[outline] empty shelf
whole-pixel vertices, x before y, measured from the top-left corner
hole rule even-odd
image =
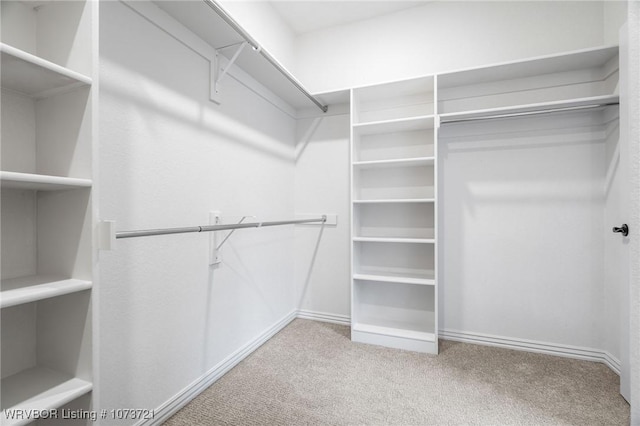
[[[431,238],[405,238],[383,237],[354,237],[353,240],[355,242],[373,242],[404,243],[432,244],[435,243],[435,239]]]
[[[353,325],[353,330],[356,331],[369,333],[395,337],[404,338],[415,340],[434,342],[436,337],[433,333],[421,332],[413,330],[403,329],[373,325],[362,323],[357,323]]]
[[[92,285],[91,281],[80,280],[76,279],[64,279],[42,276],[30,276],[4,280],[2,280],[0,295],[0,308],[4,308],[17,305],[72,293],[89,289]]]
[[[8,414],[13,410],[19,410],[23,413],[33,413],[37,410],[48,410],[58,408],[91,391],[92,383],[46,368],[36,367],[24,371],[3,379],[1,388],[2,402],[2,425],[15,426],[26,424],[35,419],[13,418]]]
[[[36,98],[39,98],[84,86],[91,85],[92,81],[89,77],[48,61],[41,58],[8,45],[0,43],[1,58],[2,64],[1,79],[2,87]]]
[[[397,159],[389,160],[361,161],[353,163],[353,166],[362,169],[376,168],[397,167],[427,166],[434,165],[434,157],[420,157],[418,158]]]
[[[367,122],[363,123],[354,123],[353,128],[354,132],[360,135],[394,133],[399,132],[420,130],[433,129],[434,127],[434,115],[428,115],[426,116],[421,116],[406,118]]]
[[[92,181],[88,179],[54,176],[26,173],[2,171],[0,174],[0,181],[2,189],[20,189],[50,191],[92,187]]]
[[[387,203],[431,203],[435,202],[435,198],[422,198],[420,199],[386,199],[364,200],[354,200],[353,203],[356,204],[364,204]]]
[[[435,279],[429,278],[421,278],[409,276],[395,275],[366,274],[361,274],[357,273],[353,275],[354,280],[371,281],[381,282],[398,283],[406,284],[423,285],[435,285]]]

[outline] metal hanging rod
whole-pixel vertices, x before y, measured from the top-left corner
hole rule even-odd
[[[320,222],[324,224],[327,220],[327,216],[323,215],[322,217],[318,218],[283,221],[260,222],[248,223],[240,223],[224,225],[210,225],[186,227],[127,231],[116,232],[115,237],[116,239],[140,237],[171,234],[194,233],[251,228],[286,225],[292,224],[313,223]]]
[[[248,42],[254,50],[258,52],[273,66],[297,88],[301,92],[307,97],[324,112],[327,112],[328,106],[323,104],[306,90],[302,85],[267,52],[261,48],[260,44],[252,37],[223,9],[213,0],[202,0],[212,9],[230,26]]]
[[[448,119],[445,117],[441,118],[441,124],[457,123],[464,122],[488,120],[517,117],[526,116],[548,114],[552,113],[576,111],[578,110],[591,109],[615,105],[619,105],[619,102],[607,102],[605,103],[593,104],[570,107],[556,108],[549,109],[520,112],[500,114],[485,116],[462,118],[455,119],[457,118]]]

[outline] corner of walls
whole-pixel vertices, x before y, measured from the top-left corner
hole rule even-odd
[[[603,45],[615,45],[619,44],[619,30],[623,26],[627,19],[627,14],[628,0],[613,0],[603,2]]]

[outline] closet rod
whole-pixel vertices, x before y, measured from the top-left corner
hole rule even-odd
[[[224,225],[210,225],[186,227],[127,231],[116,232],[115,237],[116,239],[140,237],[159,235],[175,234],[190,233],[207,232],[238,229],[247,228],[253,228],[285,225],[294,224],[313,223],[320,222],[324,224],[327,219],[326,214],[319,218],[282,221],[261,222],[247,223],[240,223]]]
[[[261,55],[285,77],[300,91],[324,112],[327,112],[328,106],[324,105],[306,90],[302,85],[267,52],[261,48],[257,41],[246,32],[232,17],[213,0],[202,0],[212,9],[230,26],[248,42],[254,50],[258,51]]]
[[[619,105],[619,102],[608,102],[606,103],[592,104],[570,107],[556,108],[530,111],[513,113],[509,113],[476,117],[462,118],[457,119],[455,118],[448,120],[445,118],[447,117],[441,118],[441,124],[445,124],[454,123],[474,121],[487,120],[507,118],[554,113],[561,112],[566,112],[604,107],[608,106]]]

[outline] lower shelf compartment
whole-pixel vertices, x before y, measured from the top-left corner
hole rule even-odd
[[[418,352],[434,354],[438,354],[438,344],[435,334],[427,333],[414,332],[387,327],[374,326],[366,324],[357,323],[352,325],[351,338],[353,342],[362,343]],[[405,337],[408,331],[410,337]]]
[[[2,379],[1,388],[1,404],[2,410],[1,421],[2,425],[15,426],[26,424],[34,420],[33,415],[40,410],[50,410],[58,408],[91,391],[93,383],[43,367],[35,367]],[[26,417],[31,414],[31,419]]]
[[[431,333],[417,331],[400,328],[386,327],[368,324],[357,323],[353,325],[353,330],[386,336],[397,337],[409,339],[433,342],[435,341],[435,335]]]

